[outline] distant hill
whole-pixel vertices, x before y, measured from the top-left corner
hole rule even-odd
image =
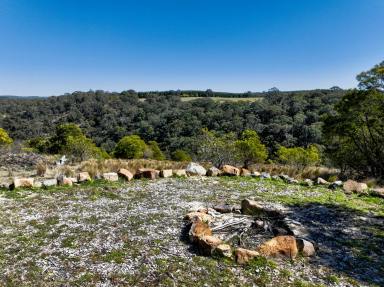
[[[117,141],[126,135],[137,134],[147,141],[156,140],[165,152],[170,153],[177,149],[183,149],[193,152],[197,144],[196,139],[203,128],[226,133],[231,132],[239,134],[245,129],[256,130],[265,144],[273,150],[280,144],[286,146],[305,146],[322,143],[322,117],[334,112],[334,105],[347,92],[340,89],[324,89],[305,91],[282,92],[274,89],[267,92],[255,93],[227,93],[210,91],[191,91],[137,92],[132,90],[120,92],[92,91],[74,93],[44,98],[36,97],[3,97],[0,106],[0,127],[6,129],[15,140],[25,140],[38,136],[49,136],[58,124],[71,122],[79,125],[87,135],[93,139],[96,144],[108,151],[112,150]]]
[[[22,97],[18,96],[10,95],[0,95],[0,100],[11,100],[9,99],[18,100],[26,100],[37,99],[41,99],[41,97],[33,96]]]

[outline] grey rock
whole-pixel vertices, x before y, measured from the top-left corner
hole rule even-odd
[[[186,173],[191,176],[205,176],[207,172],[205,168],[197,163],[191,162],[191,164],[190,162],[186,168]]]

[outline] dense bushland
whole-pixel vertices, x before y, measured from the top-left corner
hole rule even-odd
[[[169,155],[179,149],[194,153],[196,148],[194,140],[201,132],[203,128],[221,133],[235,133],[237,137],[246,129],[255,130],[264,144],[273,152],[281,145],[290,147],[297,146],[307,146],[311,144],[321,144],[322,140],[321,129],[321,119],[324,115],[333,114],[333,106],[345,92],[338,89],[288,93],[273,90],[265,94],[261,101],[251,103],[243,102],[216,102],[208,98],[204,98],[187,102],[180,101],[180,96],[173,92],[156,94],[152,93],[145,94],[145,100],[139,98],[139,94],[133,91],[118,93],[112,93],[101,91],[77,92],[58,97],[53,97],[42,99],[17,100],[13,99],[0,100],[0,126],[7,130],[12,138],[16,140],[25,140],[37,137],[45,137],[50,136],[57,125],[65,123],[74,123],[80,126],[87,136],[93,140],[95,144],[108,152],[112,152],[117,142],[125,136],[134,134],[138,135],[147,142],[156,141],[163,150]]]

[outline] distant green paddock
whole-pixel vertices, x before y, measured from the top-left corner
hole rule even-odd
[[[256,97],[242,98],[238,98],[220,97],[208,97],[211,99],[215,101],[222,102],[228,101],[235,102],[239,101],[250,102],[260,101],[263,98],[261,97]],[[181,101],[190,101],[199,99],[203,99],[205,97],[181,97]]]

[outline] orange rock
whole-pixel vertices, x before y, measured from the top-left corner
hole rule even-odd
[[[184,218],[184,219],[189,221],[191,222],[195,221],[196,218],[199,218],[201,221],[209,223],[212,222],[213,219],[211,215],[210,215],[205,212],[202,212],[205,210],[200,210],[197,212],[191,212],[187,214]]]
[[[242,168],[240,174],[242,176],[251,176],[251,173],[248,169]]]
[[[293,259],[297,256],[298,250],[295,237],[291,236],[278,236],[262,244],[258,249],[258,250],[262,255],[269,256],[274,256],[283,255],[289,257]]]
[[[81,172],[77,175],[77,179],[79,183],[80,182],[91,181],[91,178],[88,172]]]
[[[137,170],[135,177],[138,178],[144,178],[153,179],[151,180],[158,178],[160,172],[158,170],[147,168],[141,168]]]
[[[232,258],[232,250],[231,246],[227,244],[221,243],[213,250],[214,254],[219,256],[222,257]]]
[[[63,185],[72,186],[73,184],[72,179],[70,178],[64,177],[61,183]]]
[[[201,253],[205,255],[212,255],[212,254],[216,247],[222,244],[222,240],[214,236],[210,235],[206,235],[198,237],[196,241],[200,252]]]
[[[13,188],[30,188],[34,186],[34,179],[32,178],[15,178],[12,185]]]
[[[224,165],[222,168],[223,174],[226,175],[235,176],[239,176],[240,174],[240,170],[237,168],[233,166],[229,165]]]
[[[204,236],[212,236],[212,232],[210,228],[209,227],[208,223],[203,221],[199,218],[197,218],[192,224],[192,225],[189,232],[189,237],[191,241],[191,242],[195,242],[199,240],[199,238],[203,237]]]
[[[126,180],[129,181],[133,179],[133,175],[129,170],[122,168],[118,170],[118,175],[122,177]]]
[[[255,257],[260,255],[259,252],[247,249],[241,248],[236,248],[235,252],[235,256],[236,260],[239,264],[244,264]]]

